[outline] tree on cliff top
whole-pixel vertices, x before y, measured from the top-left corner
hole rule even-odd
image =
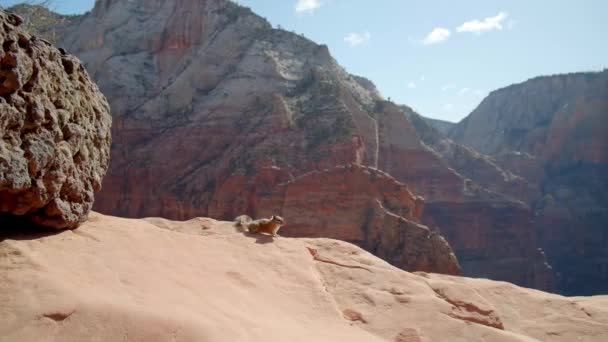
[[[30,33],[44,38],[56,45],[58,38],[57,29],[66,24],[70,16],[65,16],[57,13],[52,10],[54,2],[53,0],[27,0],[7,8],[7,10],[15,13],[22,17],[24,20],[22,27]]]

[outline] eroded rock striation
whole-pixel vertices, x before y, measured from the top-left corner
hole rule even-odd
[[[510,195],[516,191],[534,191],[526,181],[501,169],[487,157],[445,138],[442,134],[423,120],[408,107],[382,102],[379,107],[380,156],[380,167],[410,186],[414,192],[425,197],[425,207],[422,222],[433,229],[438,229],[447,238],[459,259],[463,274],[509,281],[518,284],[548,290],[555,289],[554,274],[538,245],[533,231],[531,210],[526,204]]]
[[[100,190],[103,178],[108,168],[111,137],[110,133],[111,119],[108,104],[77,58],[57,49],[44,40],[30,35],[19,28],[22,18],[0,10],[0,147],[0,221],[30,221],[43,226],[60,229],[73,228],[85,220],[93,204],[95,192]]]
[[[326,170],[314,171],[277,186],[268,197],[260,193],[259,214],[269,214],[279,211],[283,216],[291,218],[284,235],[300,237],[314,237],[321,236],[355,243],[392,264],[405,270],[434,272],[446,274],[459,274],[460,270],[458,262],[448,243],[438,231],[432,230],[419,223],[424,210],[424,202],[422,198],[411,193],[406,185],[397,181],[389,175],[377,169],[355,165],[345,165]]]
[[[604,133],[608,124],[605,120],[608,88],[608,69],[600,72],[577,73],[538,77],[491,92],[473,112],[452,129],[451,137],[488,155],[497,156],[505,153],[520,152],[547,159],[577,160],[597,163],[606,162],[608,155],[606,151],[608,140]]]

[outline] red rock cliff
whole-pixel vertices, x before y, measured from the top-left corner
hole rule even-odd
[[[540,190],[535,193],[523,192],[519,194],[521,200],[531,204],[538,243],[546,252],[549,260],[559,274],[559,290],[568,294],[584,294],[603,293],[608,290],[608,252],[606,248],[608,237],[608,198],[605,191],[608,186],[608,69],[601,72],[580,73],[539,77],[492,92],[471,114],[454,128],[451,134],[454,139],[491,155],[500,166],[527,180]]]

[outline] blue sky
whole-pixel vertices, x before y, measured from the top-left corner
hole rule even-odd
[[[328,44],[332,54],[349,72],[367,77],[376,83],[382,94],[396,102],[409,105],[424,115],[457,122],[465,116],[492,90],[536,76],[568,72],[598,70],[608,67],[608,19],[608,0],[516,0],[504,1],[482,0],[433,0],[237,0],[241,4],[247,6],[270,21],[274,25],[302,34],[318,43]],[[93,0],[54,0],[53,8],[62,13],[78,13],[91,9]],[[0,5],[9,5],[20,1],[0,0]]]

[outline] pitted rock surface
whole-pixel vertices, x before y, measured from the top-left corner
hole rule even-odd
[[[85,220],[93,204],[95,192],[101,190],[101,182],[108,168],[111,139],[111,120],[109,106],[104,96],[90,78],[79,60],[44,40],[30,35],[18,27],[23,23],[19,16],[0,10],[0,221],[26,221],[57,229],[74,228]]]

